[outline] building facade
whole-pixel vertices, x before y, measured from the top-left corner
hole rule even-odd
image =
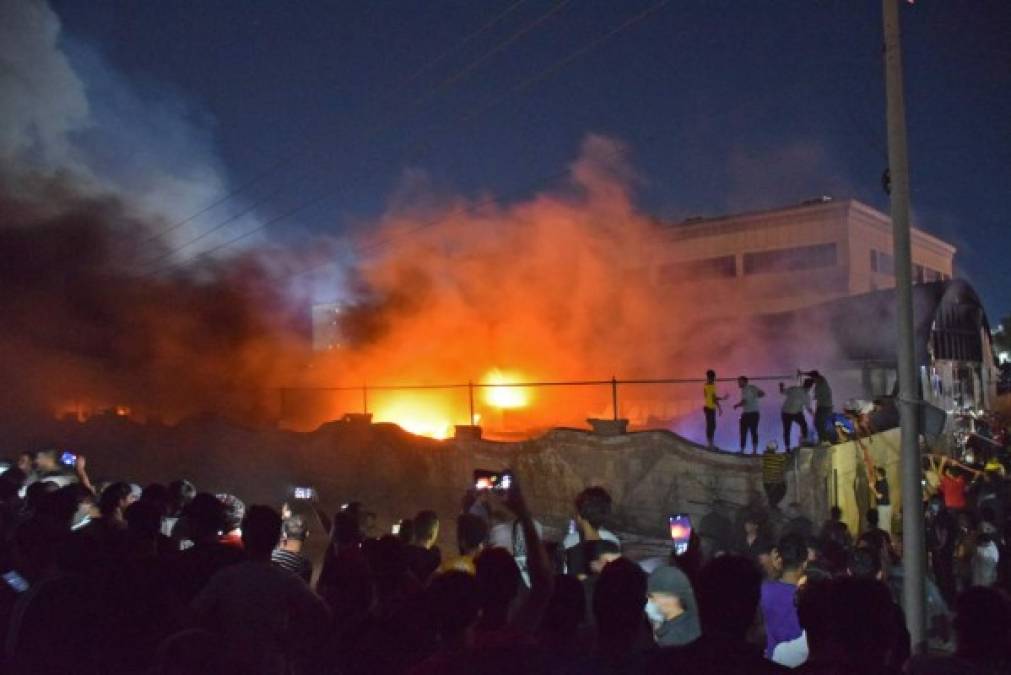
[[[888,216],[856,200],[834,200],[823,198],[792,207],[706,219],[691,219],[667,227],[669,246],[661,247],[655,267],[657,284],[693,285],[701,295],[722,296],[728,292],[747,303],[753,313],[764,314],[791,310],[843,297],[894,287],[891,222]],[[912,252],[915,282],[944,281],[952,277],[955,247],[915,227],[912,231]]]

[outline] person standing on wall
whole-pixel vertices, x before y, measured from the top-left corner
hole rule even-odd
[[[716,373],[711,369],[706,371],[706,382],[704,386],[704,411],[706,426],[707,447],[713,450],[716,426],[716,418],[718,412],[722,416],[722,408],[719,402],[726,400],[726,396],[718,396],[716,392]]]
[[[831,417],[833,410],[833,403],[832,390],[826,378],[816,370],[806,372],[798,370],[798,375],[806,376],[813,381],[815,407],[814,422],[819,439],[823,443],[827,442],[831,443],[834,432],[832,428]]]
[[[748,378],[742,375],[738,379],[738,384],[741,391],[741,400],[733,407],[742,409],[740,420],[740,454],[745,454],[747,436],[751,434],[753,454],[757,455],[758,435],[758,427],[760,418],[759,407],[759,399],[765,396],[765,392],[756,386],[749,384]]]
[[[813,385],[813,380],[806,378],[801,386],[786,387],[781,381],[779,385],[780,392],[784,397],[781,414],[783,429],[784,446],[787,453],[791,452],[791,434],[793,423],[799,425],[800,435],[799,447],[808,439],[808,426],[804,414],[804,409],[811,411],[809,392]]]
[[[876,508],[878,515],[878,523],[880,528],[891,536],[892,510],[890,499],[890,489],[885,468],[880,466],[876,468],[877,479],[874,483],[874,490],[876,498]]]

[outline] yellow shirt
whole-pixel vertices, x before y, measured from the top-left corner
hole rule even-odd
[[[715,384],[706,383],[704,387],[705,408],[716,409],[717,407],[717,397]]]
[[[468,573],[472,575],[476,575],[476,569],[473,556],[460,555],[443,561],[438,570],[438,573],[443,573],[451,571],[460,571]]]

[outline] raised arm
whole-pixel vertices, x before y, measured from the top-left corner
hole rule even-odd
[[[90,481],[86,471],[87,458],[83,455],[78,455],[74,466],[74,470],[80,484],[93,498],[97,499],[98,497],[96,490]]]
[[[553,593],[554,579],[548,557],[518,482],[514,476],[513,481],[506,498],[506,505],[515,515],[523,533],[527,556],[527,564],[531,582],[531,589],[526,601],[516,615],[515,626],[535,626]]]

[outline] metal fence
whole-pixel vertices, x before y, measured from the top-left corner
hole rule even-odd
[[[482,390],[515,388],[526,389],[593,388],[608,389],[610,397],[610,412],[613,420],[621,419],[620,394],[623,388],[652,385],[703,385],[707,380],[700,378],[653,378],[621,379],[613,376],[604,380],[580,380],[492,383],[471,381],[458,383],[430,384],[408,384],[332,386],[305,387],[301,386],[284,387],[279,389],[282,420],[286,419],[291,399],[297,393],[344,394],[358,399],[357,404],[348,399],[346,404],[349,408],[343,413],[359,413],[367,415],[373,412],[370,408],[371,395],[383,392],[439,391],[450,392],[465,392],[467,397],[468,423],[473,426],[478,422],[474,395]],[[777,381],[791,381],[797,377],[797,373],[787,374],[747,376],[750,382]],[[718,383],[734,383],[738,381],[736,377],[716,378]]]

